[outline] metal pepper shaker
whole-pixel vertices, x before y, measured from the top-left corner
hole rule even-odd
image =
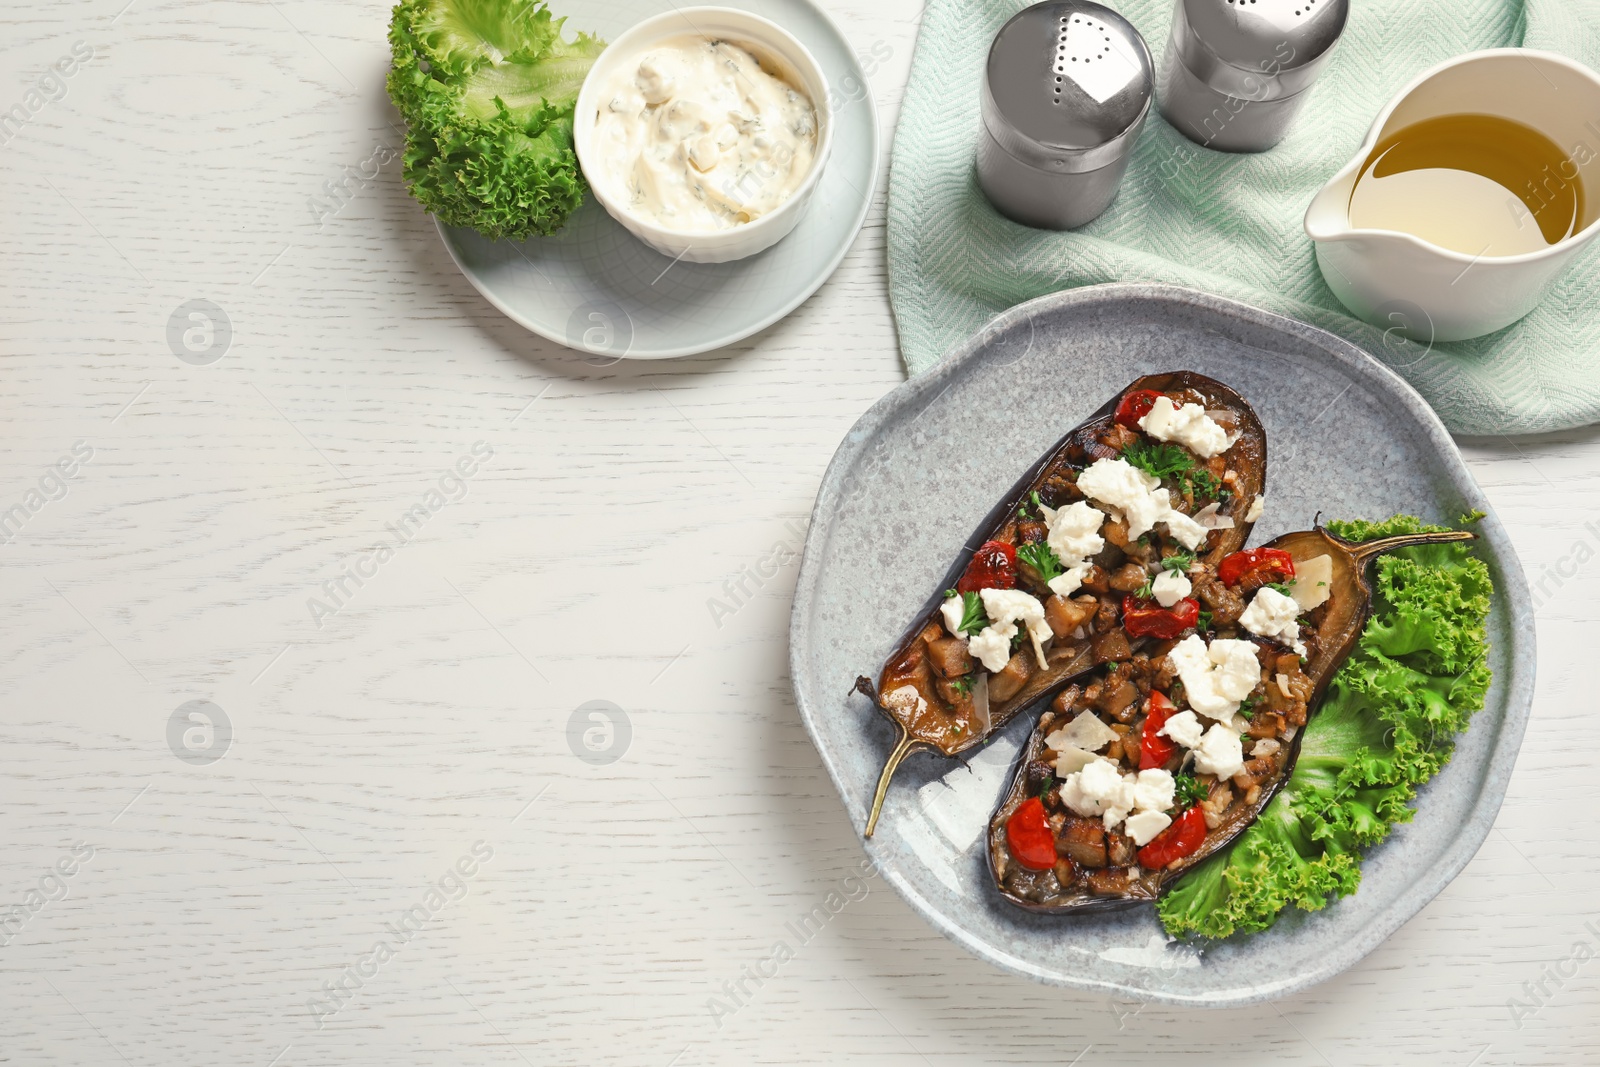
[[[1350,0],[1178,0],[1172,32],[1164,60],[1159,106],[1163,117],[1187,137],[1208,148],[1239,152],[1263,152],[1281,141],[1309,96],[1309,88],[1325,66],[1346,24]]]
[[[1154,97],[1154,63],[1139,31],[1113,10],[1087,0],[1049,0],[1021,11],[1002,27],[990,49],[981,96],[982,130],[976,156],[980,187],[999,211],[1021,224],[1050,229],[1068,229],[1084,225],[1104,212],[1115,198]]]

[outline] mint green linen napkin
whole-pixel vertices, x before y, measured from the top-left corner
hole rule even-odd
[[[1355,0],[1345,35],[1288,138],[1268,154],[1234,155],[1203,149],[1179,135],[1153,108],[1118,200],[1104,216],[1077,232],[1053,233],[1020,226],[995,213],[977,186],[972,157],[980,128],[979,91],[988,43],[1024,0],[928,0],[894,147],[888,221],[891,292],[905,363],[915,375],[1001,310],[1051,291],[1115,281],[1160,281],[1213,292],[1317,325],[1362,346],[1412,383],[1456,434],[1477,435],[1545,433],[1600,422],[1600,282],[1600,244],[1578,259],[1539,309],[1519,323],[1484,339],[1426,347],[1366,324],[1348,314],[1323,281],[1301,219],[1315,192],[1354,155],[1380,109],[1418,73],[1452,56],[1484,48],[1518,46],[1551,50],[1600,67],[1600,0]],[[1111,5],[1138,27],[1161,64],[1176,0],[1112,0]]]

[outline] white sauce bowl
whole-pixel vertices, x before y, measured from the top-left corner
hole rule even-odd
[[[765,66],[809,96],[817,120],[817,144],[810,170],[788,199],[772,211],[724,231],[686,231],[669,229],[631,210],[629,205],[607,196],[600,184],[590,179],[590,190],[610,215],[639,239],[662,254],[689,263],[719,263],[746,258],[770,247],[787,235],[803,216],[831,152],[833,125],[827,80],[815,58],[796,38],[769,20],[735,9],[716,7],[687,7],[656,16],[631,27],[604,50],[587,75],[577,99],[574,128],[575,151],[587,177],[589,153],[600,103],[597,98],[618,68],[638,63],[642,56],[664,40],[685,35],[727,41],[749,50]]]

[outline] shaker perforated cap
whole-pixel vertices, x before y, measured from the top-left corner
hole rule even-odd
[[[1311,85],[1342,33],[1349,15],[1349,0],[1181,0],[1176,21],[1175,41],[1184,64],[1203,81],[1217,89],[1242,99],[1277,99],[1294,95]]]
[[[1153,65],[1148,48],[1136,29],[1115,11],[1087,0],[1049,0],[1021,11],[1002,28],[990,48],[982,95],[983,121],[997,142],[1014,156],[1034,166],[1064,171],[1089,171],[1110,164],[1129,151],[1154,98]]]

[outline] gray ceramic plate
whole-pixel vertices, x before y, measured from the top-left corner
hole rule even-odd
[[[832,89],[828,102],[836,123],[832,153],[806,213],[794,230],[774,247],[744,260],[723,264],[676,263],[635,239],[590,196],[558,235],[520,242],[491,241],[470,230],[439,225],[444,243],[463,274],[494,306],[522,326],[549,339],[613,362],[621,358],[667,358],[711,350],[732,344],[777,322],[810,297],[836,269],[863,223],[875,190],[880,149],[876,109],[857,55],[833,20],[808,0],[715,0],[719,5],[746,10],[777,23],[801,41],[816,58]],[[671,0],[612,0],[573,8],[568,25],[612,39],[641,20],[676,8]]]
[[[826,472],[809,532],[791,623],[791,673],[800,711],[859,833],[893,732],[886,720],[848,690],[857,674],[873,675],[981,518],[1031,464],[1069,429],[1142,374],[1191,369],[1232,385],[1254,405],[1269,434],[1268,499],[1253,543],[1312,525],[1314,517],[1382,518],[1404,511],[1441,523],[1489,506],[1435,415],[1408,385],[1358,349],[1320,330],[1222,299],[1168,287],[1115,285],[1054,294],[1011,309],[931,371],[883,397],[852,429]],[[1203,947],[1168,940],[1150,907],[1108,915],[1040,917],[1006,904],[992,888],[981,844],[984,831],[1032,718],[1022,716],[966,765],[920,753],[908,761],[893,784],[877,834],[863,846],[906,900],[942,933],[994,965],[1048,983],[1185,1005],[1231,1006],[1282,996],[1333,976],[1362,958],[1446,886],[1478,850],[1500,806],[1529,712],[1534,682],[1534,631],[1527,586],[1504,529],[1492,513],[1482,521],[1480,552],[1492,568],[1498,591],[1489,627],[1494,685],[1452,763],[1419,796],[1417,817],[1368,855],[1359,892],[1314,915],[1291,911],[1270,931]]]

